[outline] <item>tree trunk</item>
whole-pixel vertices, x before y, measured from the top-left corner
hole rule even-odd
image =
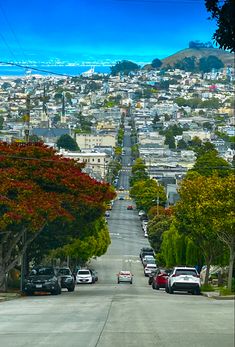
[[[228,282],[228,290],[232,291],[232,283],[233,273],[233,269],[235,257],[235,252],[234,247],[230,246],[232,247],[229,247],[230,255],[229,261],[229,265]]]
[[[5,292],[7,288],[6,287],[6,273],[4,264],[3,253],[3,246],[0,242],[0,292]]]
[[[207,285],[208,285],[209,280],[210,268],[211,261],[208,259],[206,259],[206,269],[205,280],[204,284]]]

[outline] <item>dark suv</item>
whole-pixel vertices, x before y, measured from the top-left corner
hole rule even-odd
[[[31,295],[35,292],[49,292],[54,295],[62,294],[61,293],[61,279],[54,268],[50,266],[39,266],[34,268],[33,268],[25,282],[24,287],[24,291],[27,295]]]
[[[65,288],[70,292],[74,291],[75,287],[75,279],[69,267],[63,267],[58,269],[57,274],[58,275],[61,277],[61,288]]]
[[[152,248],[144,247],[140,250],[140,255],[139,255],[142,261],[143,259],[146,255],[152,255],[154,258],[154,252]]]

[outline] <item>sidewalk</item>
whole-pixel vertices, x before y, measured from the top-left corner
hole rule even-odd
[[[6,301],[16,299],[21,297],[21,294],[19,293],[10,292],[2,293],[0,291],[0,303],[4,301]]]
[[[217,291],[213,291],[209,292],[201,292],[202,295],[206,297],[218,300],[233,300],[235,299],[235,295],[232,295],[220,296],[220,293]]]

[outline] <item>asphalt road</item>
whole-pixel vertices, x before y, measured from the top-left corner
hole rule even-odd
[[[234,301],[220,301],[204,297],[181,293],[172,295],[165,293],[164,290],[156,291],[152,290],[143,274],[143,269],[139,259],[139,249],[148,242],[144,238],[136,211],[127,211],[126,206],[132,202],[116,200],[109,221],[112,243],[106,255],[92,261],[92,266],[98,271],[99,279],[98,283],[90,285],[78,285],[75,292],[69,294],[65,289],[60,296],[41,295],[0,303],[0,347],[32,347],[36,346],[59,347],[138,347],[153,346],[164,347],[168,346],[187,347],[234,347]],[[132,285],[125,283],[117,284],[116,273],[123,269],[130,269],[134,275],[134,281]]]

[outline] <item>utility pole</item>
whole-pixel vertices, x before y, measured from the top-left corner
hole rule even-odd
[[[25,134],[25,142],[28,143],[29,141],[29,136],[30,120],[30,95],[28,94],[26,98],[26,110],[25,119],[26,123]]]

